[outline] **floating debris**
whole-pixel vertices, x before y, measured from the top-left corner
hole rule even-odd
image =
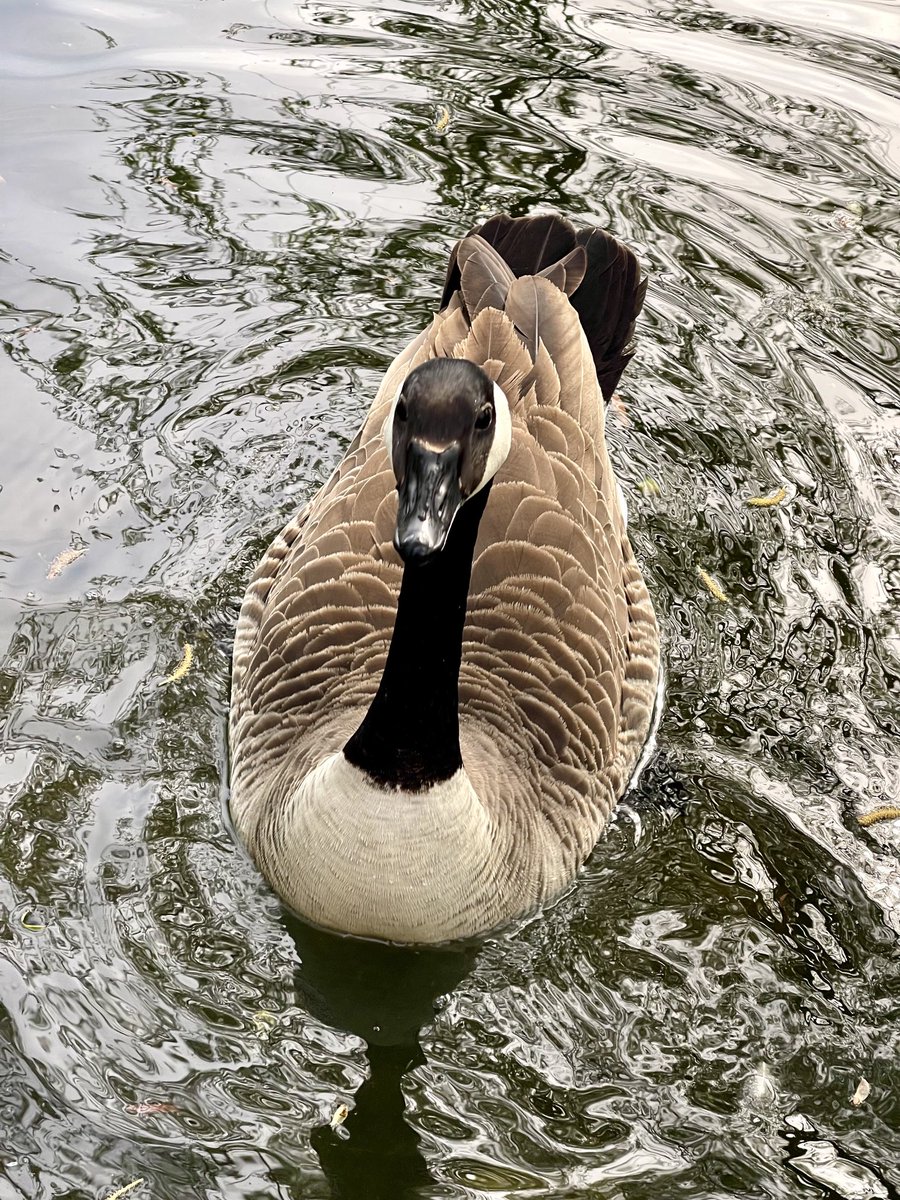
[[[746,1081],[744,1090],[747,1100],[755,1107],[768,1108],[777,1103],[778,1097],[778,1092],[767,1063],[761,1061],[753,1071]]]
[[[900,807],[894,806],[883,806],[866,813],[858,816],[858,823],[866,827],[881,821],[900,819]]]
[[[716,600],[722,603],[728,603],[728,597],[716,580],[707,572],[702,568],[698,567],[697,572],[699,577],[707,589]]]
[[[851,1105],[858,1107],[863,1104],[870,1094],[871,1088],[869,1083],[864,1077],[860,1077],[857,1087],[851,1099]]]
[[[435,133],[444,133],[449,126],[451,114],[449,109],[445,106],[441,106],[438,112],[438,116],[434,126]]]
[[[854,232],[862,226],[862,218],[863,206],[857,202],[853,202],[844,209],[836,209],[824,220],[827,225],[842,232]]]
[[[627,407],[621,396],[616,391],[611,398],[609,404],[610,408],[624,425],[631,425],[631,419],[628,414]]]
[[[131,1191],[135,1188],[144,1183],[144,1178],[142,1177],[134,1180],[116,1191],[106,1198],[106,1200],[117,1200]]]
[[[334,1112],[330,1120],[330,1125],[331,1129],[335,1130],[344,1123],[350,1112],[348,1105],[342,1103]]]
[[[191,644],[186,643],[183,648],[183,657],[173,672],[167,677],[169,682],[175,682],[180,680],[188,673],[193,661],[193,652]]]
[[[27,930],[33,932],[43,932],[47,927],[43,924],[30,922],[26,919],[29,913],[25,913],[21,920],[22,927]]]
[[[265,1010],[261,1010],[253,1014],[251,1019],[258,1037],[262,1040],[267,1040],[271,1032],[277,1025],[277,1017],[271,1012]]]
[[[86,551],[86,547],[72,547],[62,552],[56,556],[51,564],[46,577],[49,580],[55,579],[72,563],[81,557]]]
[[[642,479],[636,486],[638,491],[646,497],[652,497],[661,495],[661,489],[656,480],[648,476]]]
[[[787,492],[784,486],[780,486],[776,492],[768,496],[757,496],[751,497],[746,500],[746,504],[753,507],[764,508],[772,507],[781,503],[787,497]]]
[[[802,292],[784,287],[771,292],[763,299],[753,324],[758,327],[760,324],[767,325],[776,319],[799,320],[821,324],[838,320],[838,311],[831,301],[814,292]]]
[[[138,1103],[125,1105],[124,1110],[127,1114],[142,1116],[152,1115],[162,1113],[172,1113],[180,1111],[176,1105],[169,1103]]]

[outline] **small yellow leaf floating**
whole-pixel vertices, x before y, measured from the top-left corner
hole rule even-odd
[[[193,661],[193,652],[191,644],[185,644],[183,648],[183,657],[173,672],[167,677],[170,682],[175,682],[180,680],[188,673]]]
[[[330,1119],[330,1128],[336,1129],[345,1122],[348,1116],[350,1111],[349,1107],[345,1104],[340,1104]]]
[[[699,577],[705,586],[715,599],[722,603],[727,603],[728,599],[727,595],[713,577],[704,570],[698,566],[697,571]]]
[[[69,565],[81,557],[86,551],[86,547],[74,547],[66,550],[57,555],[51,564],[46,577],[49,580],[57,578]]]
[[[852,1106],[858,1107],[863,1104],[870,1094],[871,1088],[869,1083],[864,1077],[860,1077],[858,1085],[851,1099]]]
[[[22,927],[31,932],[41,932],[45,930],[46,926],[42,924],[30,922],[25,918],[30,914],[27,913],[22,916],[21,923]]]
[[[143,1176],[134,1180],[116,1191],[106,1198],[106,1200],[116,1200],[130,1192],[144,1182]]]
[[[648,476],[641,480],[637,485],[637,490],[646,497],[657,496],[661,495],[661,489],[659,485],[653,478]]]
[[[868,826],[878,822],[887,820],[900,819],[900,807],[892,806],[885,806],[873,810],[858,817],[858,823],[863,826]]]
[[[435,132],[440,133],[445,132],[449,125],[450,121],[450,110],[445,106],[441,106],[438,112],[438,117],[435,123],[434,128]]]
[[[262,1040],[266,1040],[271,1032],[277,1025],[277,1018],[273,1013],[263,1010],[261,1010],[253,1014],[252,1021],[258,1037]]]
[[[776,506],[786,498],[787,492],[783,485],[776,492],[769,496],[757,496],[746,499],[747,505],[753,507],[764,508]]]

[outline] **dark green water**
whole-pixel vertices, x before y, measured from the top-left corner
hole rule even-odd
[[[635,1200],[897,1196],[900,1185],[900,822],[860,827],[857,816],[900,795],[900,401],[897,393],[900,154],[900,11],[896,3],[748,0],[396,3],[289,3],[285,0],[7,0],[0,15],[2,323],[0,485],[0,1200],[101,1200],[137,1178],[134,1200],[523,1196]],[[371,399],[385,364],[430,316],[452,240],[479,216],[540,205],[604,223],[638,250],[652,279],[639,347],[609,431],[665,637],[668,691],[657,756],[575,889],[546,915],[467,952],[417,956],[349,946],[289,925],[233,842],[222,813],[230,635],[246,577],[269,537],[327,476]],[[188,641],[196,660],[183,680],[166,682]],[[744,503],[784,485],[788,498],[770,509]],[[54,558],[71,547],[85,552],[48,580]],[[356,1108],[338,1133],[327,1122],[341,1103]],[[727,604],[705,590],[698,567],[720,582]],[[865,1104],[849,1103],[861,1075],[872,1085]]]

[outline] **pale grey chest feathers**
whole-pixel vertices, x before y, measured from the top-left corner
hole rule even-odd
[[[301,781],[285,810],[284,838],[304,848],[303,871],[286,870],[276,885],[287,904],[316,923],[355,934],[401,941],[439,941],[461,936],[471,928],[472,912],[491,904],[494,834],[490,817],[476,795],[464,770],[424,791],[412,793],[379,787],[339,752],[324,759]],[[273,871],[281,874],[282,864],[272,863]]]

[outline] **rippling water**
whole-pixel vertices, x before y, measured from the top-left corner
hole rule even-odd
[[[896,1197],[900,1179],[900,824],[859,825],[859,814],[900,799],[900,404],[897,393],[900,149],[900,12],[895,3],[744,0],[399,3],[232,0],[7,0],[2,17],[2,422],[0,449],[0,929],[0,1198],[102,1198],[138,1178],[133,1197],[604,1197]],[[669,694],[656,757],[577,885],[552,911],[481,947],[421,955],[347,945],[289,923],[232,841],[222,810],[230,633],[248,571],[270,536],[328,475],[369,403],[385,364],[429,317],[452,241],[479,216],[542,206],[602,222],[637,249],[651,278],[639,348],[609,425],[634,533],[663,625]],[[196,659],[182,680],[168,681],[188,641]],[[745,503],[784,486],[785,501],[767,509]],[[861,1076],[872,1085],[866,1102],[849,1103]],[[343,1127],[328,1127],[341,1103],[354,1109]],[[701,568],[725,591],[721,602],[701,582]]]

